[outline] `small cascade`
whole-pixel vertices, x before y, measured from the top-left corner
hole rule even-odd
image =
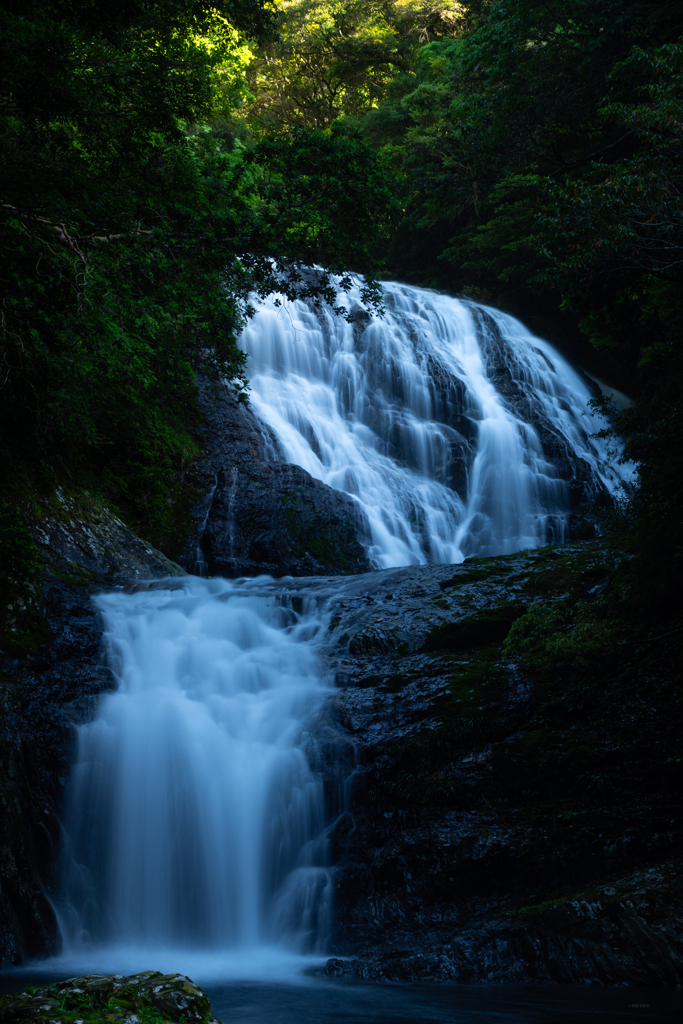
[[[66,955],[104,947],[211,949],[251,949],[279,942],[298,952],[322,948],[330,927],[330,882],[327,867],[322,782],[309,768],[311,738],[307,728],[330,691],[309,642],[321,624],[313,604],[296,614],[272,582],[188,580],[133,593],[110,593],[96,599],[105,623],[109,659],[119,684],[117,691],[104,697],[96,720],[81,726],[68,792],[61,917]]]
[[[231,481],[228,493],[228,522],[229,544],[228,548],[230,557],[234,557],[236,553],[235,550],[235,536],[234,505],[238,480],[238,471],[237,467],[233,467],[231,474]]]
[[[547,343],[532,336],[519,322],[504,313],[433,292],[397,284],[383,285],[386,314],[382,319],[368,315],[355,292],[345,296],[351,323],[327,310],[316,312],[305,303],[265,301],[243,334],[254,410],[276,436],[285,459],[300,466],[325,483],[354,497],[367,518],[371,536],[370,556],[376,567],[435,562],[461,562],[466,556],[502,554],[567,539],[569,519],[578,491],[583,502],[615,490],[629,474],[620,466],[610,466],[604,441],[594,436],[606,423],[590,411],[591,384]]]
[[[211,508],[218,484],[218,480],[217,475],[214,475],[213,483],[202,504],[202,517],[198,527],[197,532],[195,555],[195,572],[200,577],[206,577],[208,567],[203,553],[202,542]]]

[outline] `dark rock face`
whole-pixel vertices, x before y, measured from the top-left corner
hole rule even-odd
[[[610,505],[612,500],[603,484],[594,477],[591,468],[584,459],[577,457],[565,437],[545,415],[532,391],[524,382],[510,350],[501,337],[495,322],[483,309],[474,309],[474,314],[484,329],[488,358],[493,368],[492,381],[496,389],[516,416],[533,427],[538,435],[544,455],[554,466],[567,488],[571,513],[569,523],[571,537],[582,537],[587,531],[589,536],[593,535],[592,529],[586,531],[585,510],[591,502],[601,505]],[[584,380],[594,388],[594,383],[584,376]]]
[[[435,467],[435,478],[465,499],[468,491],[469,475],[474,461],[477,435],[477,422],[467,415],[467,392],[463,382],[451,374],[435,359],[430,357],[428,362],[434,412],[434,419],[444,426],[447,446],[441,466]]]
[[[189,570],[230,577],[265,573],[278,577],[286,575],[309,576],[365,572],[371,568],[361,542],[367,532],[363,514],[353,499],[317,480],[301,468],[281,460],[275,439],[247,407],[226,390],[219,398],[203,391],[203,406],[212,454],[201,467],[208,497],[196,512],[197,538],[188,543],[182,561]]]
[[[581,544],[498,558],[470,560],[462,565],[394,569],[347,581],[334,606],[326,649],[340,688],[329,711],[338,728],[336,764],[344,766],[346,792],[353,791],[332,832],[336,909],[335,956],[324,969],[330,975],[385,980],[531,981],[670,984],[683,982],[683,906],[680,883],[683,820],[680,788],[665,766],[680,726],[670,701],[677,690],[676,668],[662,672],[662,660],[632,664],[629,643],[620,668],[614,658],[597,662],[576,701],[566,683],[528,679],[501,650],[502,635],[531,603],[579,600],[599,589],[606,573],[605,557],[597,544]]]
[[[588,983],[632,985],[679,985],[683,976],[683,927],[680,920],[681,903],[671,904],[669,893],[671,884],[680,870],[680,862],[663,864],[656,880],[649,871],[614,880],[627,896],[614,895],[614,885],[590,898],[565,902],[527,919],[493,918],[465,922],[464,928],[455,922],[432,923],[431,941],[424,942],[424,922],[420,922],[420,941],[414,943],[408,930],[403,949],[364,949],[361,956],[330,959],[322,972],[328,976],[388,981],[450,980],[464,982],[521,982]],[[665,884],[658,890],[656,882],[668,874]],[[641,896],[633,898],[632,891],[640,886]]]
[[[34,540],[39,546],[45,564],[39,623],[30,649],[18,651],[9,647],[0,653],[0,796],[3,812],[0,827],[0,967],[57,951],[58,935],[54,913],[46,893],[55,889],[60,834],[59,817],[73,749],[75,725],[92,717],[98,696],[112,687],[112,677],[103,660],[101,626],[90,598],[97,592],[129,584],[130,580],[185,575],[183,570],[135,536],[106,509],[98,508],[86,519],[64,499],[61,512],[28,523]]]

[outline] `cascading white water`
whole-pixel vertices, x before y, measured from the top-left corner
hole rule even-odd
[[[320,623],[313,608],[298,614],[284,606],[272,581],[191,580],[134,594],[110,593],[98,598],[118,690],[104,697],[96,720],[80,727],[68,797],[62,919],[66,955],[102,946],[202,949],[254,948],[278,941],[303,952],[323,945],[329,928],[330,890],[324,835],[322,783],[312,772],[303,748],[307,726],[329,691],[309,643]]]
[[[590,386],[550,345],[532,336],[517,320],[501,312],[425,290],[397,284],[385,284],[386,317],[370,318],[361,307],[358,292],[346,296],[347,308],[356,313],[351,323],[327,311],[316,313],[306,303],[265,301],[243,334],[254,411],[276,434],[286,461],[300,465],[318,479],[353,496],[367,517],[371,533],[369,555],[378,567],[430,562],[459,562],[466,556],[502,554],[566,539],[569,503],[566,483],[543,451],[537,431],[496,384],[500,370],[513,383],[517,398],[526,399],[530,409],[548,421],[577,460],[585,460],[596,491],[603,486],[612,492],[628,474],[621,466],[610,467],[604,442],[592,436],[606,424],[589,410]]]
[[[299,951],[323,948],[330,924],[331,886],[327,869],[322,784],[310,766],[310,726],[330,690],[316,657],[314,640],[326,620],[315,598],[322,584],[311,581],[297,613],[287,599],[287,584],[263,578],[232,582],[191,578],[98,597],[117,691],[103,697],[97,718],[79,729],[76,756],[68,789],[61,916],[65,955],[82,971],[84,952],[102,951],[87,969],[122,967],[121,948],[132,949],[131,972],[155,949],[155,966],[187,970],[188,950],[200,950],[204,964],[213,951],[268,949],[268,973],[272,976],[273,942]],[[588,411],[589,386],[553,349],[503,313],[401,285],[385,285],[386,319],[370,319],[351,294],[352,324],[299,302],[283,307],[266,302],[244,333],[243,344],[249,353],[253,407],[278,438],[283,456],[330,485],[353,495],[370,522],[370,555],[378,567],[462,559],[468,554],[506,553],[564,538],[568,511],[567,483],[544,452],[529,410],[548,422],[574,459],[585,462],[589,484],[613,490],[628,472],[608,465],[603,442],[589,436],[604,424]],[[158,952],[184,950],[179,961]],[[205,568],[198,546],[197,570]]]

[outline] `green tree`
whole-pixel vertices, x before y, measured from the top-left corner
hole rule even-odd
[[[235,342],[250,312],[249,296],[278,289],[289,295],[309,294],[334,302],[337,286],[332,275],[350,267],[368,273],[371,301],[375,251],[384,234],[389,193],[380,160],[356,141],[312,133],[291,142],[246,149],[224,126],[243,93],[248,39],[263,40],[273,31],[267,3],[225,0],[210,5],[188,0],[113,4],[32,2],[0,5],[3,71],[0,117],[2,145],[0,227],[2,302],[0,436],[6,456],[1,467],[7,492],[27,473],[49,488],[58,479],[94,489],[115,503],[131,524],[171,551],[184,506],[193,499],[190,468],[198,453],[196,376],[243,381],[243,357]],[[316,275],[304,274],[305,263],[323,257],[327,268]]]
[[[248,72],[252,100],[245,105],[244,114],[252,125],[262,131],[287,130],[295,126],[329,128],[338,117],[357,117],[374,108],[386,94],[391,82],[398,76],[411,75],[414,55],[419,46],[431,39],[463,30],[467,21],[465,6],[454,0],[279,0],[277,7],[279,38],[261,45]]]

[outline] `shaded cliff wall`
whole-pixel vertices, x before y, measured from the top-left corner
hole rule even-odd
[[[275,437],[257,418],[246,403],[239,402],[231,391],[205,388],[200,389],[208,454],[199,466],[205,498],[194,510],[194,530],[180,560],[189,571],[229,577],[266,573],[276,577],[330,575],[364,572],[371,568],[362,543],[367,538],[367,525],[358,504],[349,496],[322,483],[300,467],[284,462]]]
[[[328,963],[328,974],[391,980],[433,979],[671,984],[683,982],[683,888],[682,710],[679,687],[683,634],[679,624],[638,627],[609,616],[612,605],[601,597],[615,571],[612,555],[594,541],[445,566],[394,569],[349,581],[334,611],[327,648],[340,688],[335,700],[337,758],[352,794],[333,831],[337,957]],[[511,645],[513,635],[534,638],[524,658]]]

